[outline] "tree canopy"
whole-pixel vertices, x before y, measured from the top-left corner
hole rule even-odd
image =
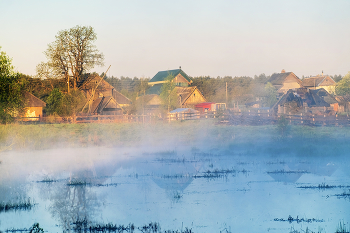
[[[73,77],[73,81],[74,89],[77,90],[77,83],[82,74],[97,65],[103,65],[104,55],[98,51],[93,43],[98,38],[94,30],[91,26],[76,26],[67,30],[59,31],[56,36],[56,40],[48,45],[48,49],[44,52],[48,60],[48,63],[40,63],[37,67],[37,72],[38,76],[47,77],[58,77],[64,75],[67,81],[71,77]]]
[[[162,106],[163,104],[164,109],[168,109],[168,111],[172,110],[178,107],[177,96],[176,90],[175,87],[175,83],[171,81],[175,78],[174,77],[172,74],[169,74],[166,79],[166,82],[162,85],[161,90],[160,97],[162,101]]]
[[[350,72],[349,72],[337,83],[336,90],[336,95],[344,96],[345,95],[350,95]]]
[[[0,46],[0,121],[3,123],[8,123],[14,120],[14,116],[15,117],[23,112],[25,106],[23,89],[24,85],[21,81],[20,74],[14,71],[14,69],[12,65],[11,60],[3,50],[2,52]]]

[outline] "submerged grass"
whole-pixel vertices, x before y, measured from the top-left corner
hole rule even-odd
[[[26,210],[31,210],[34,206],[35,204],[29,199],[27,200],[21,200],[17,202],[10,202],[4,203],[6,202],[0,202],[0,213],[3,212]]]
[[[137,232],[148,233],[193,233],[192,229],[186,228],[185,229],[185,230],[178,231],[180,230],[168,230],[162,231],[159,223],[155,222],[151,222],[142,226],[138,227],[131,223],[128,225],[120,225],[112,223],[102,224],[94,224],[85,219],[78,219],[78,220],[72,223],[74,232],[92,232],[90,233],[99,232],[105,232],[128,233],[139,233]],[[66,230],[69,231],[69,229]]]

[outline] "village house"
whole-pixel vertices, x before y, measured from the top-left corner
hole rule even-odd
[[[43,108],[46,107],[46,103],[38,98],[36,97],[32,94],[26,91],[25,93],[24,91],[25,105],[25,111],[23,121],[39,121],[40,119],[43,115]]]
[[[284,114],[297,114],[299,113],[314,114],[318,115],[323,114],[333,114],[340,111],[338,101],[330,94],[326,90],[322,88],[315,90],[304,88],[300,88],[295,90],[290,90],[280,98],[276,104],[271,108],[275,113]]]
[[[97,74],[93,74],[91,75],[85,75],[82,79],[78,84],[78,88],[84,92],[88,100],[88,113],[90,114],[113,115],[117,115],[122,114],[123,110],[131,104],[131,100],[126,97],[119,92],[111,85]]]
[[[313,77],[307,78],[305,78],[302,82],[303,86],[309,89],[315,90],[317,89],[324,88],[328,93],[333,94],[335,93],[335,89],[336,83],[331,77],[327,76],[322,74],[323,75],[318,75]]]
[[[174,78],[170,81],[175,83],[175,89],[177,94],[179,106],[182,108],[193,108],[195,104],[206,102],[205,98],[196,86],[190,86],[193,82],[191,78],[181,69],[170,70],[166,71],[159,71],[149,82],[150,87],[147,92],[149,94],[153,94],[160,95],[162,85],[168,81],[167,79],[170,75]]]
[[[282,70],[281,73],[274,73],[270,78],[268,81],[269,82],[274,86],[279,94],[282,95],[286,93],[290,90],[295,90],[303,87],[302,82],[293,72],[285,72],[285,70]]]

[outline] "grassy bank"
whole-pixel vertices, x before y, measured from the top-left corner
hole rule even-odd
[[[320,127],[288,126],[282,133],[278,125],[258,126],[236,126],[216,125],[215,121],[207,120],[201,121],[192,121],[165,123],[161,122],[152,124],[124,123],[117,123],[99,124],[95,123],[87,124],[52,124],[30,125],[11,124],[7,125],[0,125],[0,151],[28,149],[44,149],[62,147],[115,146],[139,146],[186,145],[197,147],[212,145],[218,146],[227,145],[235,146],[251,144],[253,147],[257,145],[261,142],[271,143],[273,145],[280,140],[288,140],[294,143],[301,143],[308,140],[308,146],[312,141],[323,140],[329,141],[336,140],[338,144],[350,137],[350,128],[344,128]],[[275,148],[271,147],[270,150],[279,150],[280,146]],[[294,145],[285,145],[290,147]]]

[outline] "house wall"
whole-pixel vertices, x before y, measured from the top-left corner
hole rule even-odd
[[[206,101],[198,90],[197,88],[187,99],[183,105],[183,107],[186,106],[193,105],[204,102]]]
[[[335,85],[331,85],[327,86],[318,86],[317,89],[324,88],[327,92],[331,94],[335,94]]]
[[[287,76],[282,86],[278,91],[278,92],[282,92],[285,93],[290,89],[296,89],[302,87],[300,83],[298,82],[297,78],[292,75],[288,75],[290,76]]]
[[[43,108],[41,107],[29,107],[27,108],[26,109],[24,117],[29,117],[26,119],[22,119],[25,121],[37,121],[41,120],[38,118],[43,116]],[[31,117],[39,117],[37,118],[29,118]]]
[[[188,81],[180,74],[178,74],[173,80],[173,81],[176,85],[177,86],[188,86]]]

